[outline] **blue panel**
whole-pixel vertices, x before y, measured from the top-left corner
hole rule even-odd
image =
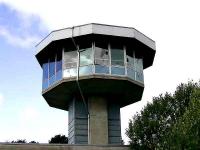
[[[93,65],[91,65],[87,66],[79,67],[79,75],[88,75],[93,73],[92,69],[93,71]]]
[[[44,79],[46,80],[43,80],[42,89],[44,90],[48,88],[48,79]]]
[[[62,71],[62,60],[58,61],[56,63],[56,72],[60,71],[61,69]]]
[[[122,75],[126,74],[125,73],[125,68],[123,67],[113,67],[112,65],[111,70],[111,74]]]
[[[48,88],[48,63],[44,63],[46,64],[43,64],[42,69],[43,67],[43,79],[42,88],[43,90]]]
[[[132,79],[135,80],[135,71],[133,69],[129,68],[127,68],[127,76]]]
[[[95,73],[98,73],[109,74],[109,67],[105,66],[97,65],[95,65]]]
[[[49,65],[49,77],[51,77],[55,75],[55,62],[53,61],[54,62],[50,62]]]
[[[49,78],[49,86],[53,85],[53,82],[54,84],[56,77],[55,79],[55,75]]]
[[[48,79],[48,63],[46,63],[42,65],[43,71],[43,80]]]
[[[143,73],[141,72],[136,72],[136,80],[142,82],[144,81],[143,77]]]
[[[62,79],[62,70],[61,70],[57,72],[56,73],[56,81],[58,81]]]

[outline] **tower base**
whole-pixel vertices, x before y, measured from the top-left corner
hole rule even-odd
[[[115,145],[76,145],[58,144],[8,144],[0,143],[0,150],[12,150],[10,149],[18,150],[129,150],[129,146]]]
[[[120,107],[118,103],[117,105],[117,100],[113,98],[108,98],[100,96],[89,96],[91,97],[87,97],[85,104],[81,98],[75,98],[70,102],[69,107],[69,113],[68,134],[69,144],[84,144],[101,145],[114,144],[119,145],[122,143],[121,138],[121,134],[120,113]]]

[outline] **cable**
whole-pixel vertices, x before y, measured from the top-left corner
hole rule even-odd
[[[76,81],[80,94],[86,109],[88,115],[89,117],[89,113],[85,98],[84,97],[82,90],[79,83],[79,71],[80,57],[80,53],[79,48],[75,41],[73,37],[75,37],[73,35],[74,31],[74,27],[72,27],[72,37],[71,35],[72,41],[76,49],[78,54],[78,58],[77,71],[77,76]]]

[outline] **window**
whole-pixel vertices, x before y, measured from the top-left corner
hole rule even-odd
[[[59,51],[61,52],[57,54],[56,61],[56,81],[58,81],[62,79],[62,51]]]
[[[87,48],[85,49],[81,49],[80,52],[80,64],[79,71],[79,75],[87,75],[92,74],[93,71],[92,70],[93,66],[92,68],[93,62],[93,57],[92,48]]]
[[[50,58],[49,63],[49,85],[52,85],[55,81],[55,56],[54,55]]]
[[[66,77],[73,77],[77,75],[77,55],[78,57],[77,51],[65,51],[64,54],[64,69],[63,76]]]
[[[108,49],[104,49],[99,47],[95,47],[95,73],[102,73],[109,74],[109,53]]]
[[[143,60],[141,59],[135,59],[135,64],[136,76],[136,80],[139,81],[143,82],[144,78],[143,80]]]
[[[77,51],[68,51],[66,52],[65,50],[64,55],[64,69],[72,68],[76,68],[77,66]]]
[[[43,71],[43,82],[42,89],[44,89],[48,88],[48,63],[49,62],[45,63],[42,65]]]
[[[111,49],[111,64],[117,66],[115,65],[120,66],[124,66],[124,51],[121,49]]]
[[[88,48],[80,50],[80,66],[83,66],[93,64],[92,52],[92,48]]]
[[[134,80],[135,80],[135,74],[134,61],[135,59],[134,58],[127,55],[126,58],[127,56],[126,60],[127,58],[127,76]]]
[[[126,74],[125,73],[124,60],[124,53],[123,49],[111,49],[111,66],[112,64],[111,69],[111,74],[122,75]]]

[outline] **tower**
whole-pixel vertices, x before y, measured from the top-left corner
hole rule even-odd
[[[53,31],[37,45],[37,52],[36,57],[43,70],[42,90],[42,94],[49,106],[68,111],[68,132],[69,144],[121,144],[121,133],[120,112],[120,108],[141,100],[144,88],[144,84],[143,69],[150,67],[153,63],[155,52],[155,42],[134,28],[97,24],[92,23],[54,31]]]

